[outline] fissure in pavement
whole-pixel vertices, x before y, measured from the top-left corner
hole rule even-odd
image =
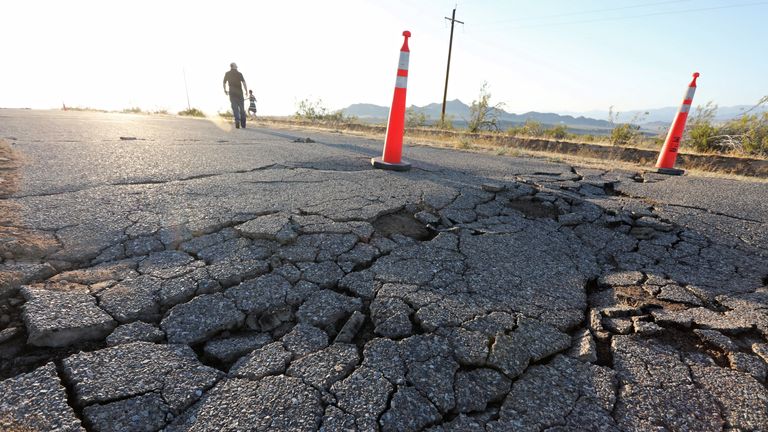
[[[657,216],[654,207],[612,195],[613,183],[595,189],[586,182],[603,182],[583,175],[564,182],[540,171],[536,187],[516,182],[463,187],[441,207],[413,201],[381,210],[376,218],[330,217],[325,212],[266,212],[193,230],[187,237],[141,254],[123,276],[87,283],[88,287],[108,282],[92,294],[101,300],[94,307],[106,308],[105,293],[117,294],[119,306],[137,305],[133,315],[115,315],[122,329],[141,321],[162,335],[157,343],[140,342],[146,335],[137,334],[117,346],[128,355],[179,340],[194,348],[194,358],[183,358],[184,365],[209,366],[231,374],[233,365],[250,356],[266,359],[264,363],[240,363],[242,377],[224,377],[211,389],[193,389],[200,401],[193,412],[201,427],[214,429],[233,422],[255,422],[267,415],[279,418],[287,406],[258,403],[266,410],[251,418],[246,410],[219,411],[235,386],[251,381],[263,385],[247,395],[254,398],[293,382],[343,400],[346,394],[360,394],[360,404],[378,407],[373,412],[356,411],[330,399],[296,399],[296,421],[306,416],[313,428],[330,421],[334,407],[359,425],[372,421],[384,430],[464,425],[466,421],[503,430],[521,422],[532,428],[559,425],[578,426],[582,416],[604,415],[608,426],[626,430],[646,414],[654,424],[674,424],[674,415],[696,422],[682,406],[666,412],[640,412],[632,388],[656,394],[655,358],[670,362],[671,380],[690,380],[697,370],[695,401],[726,417],[725,402],[703,394],[705,379],[717,380],[724,369],[737,378],[736,389],[766,388],[760,355],[768,327],[751,319],[765,299],[760,287],[725,292],[724,280],[768,282],[765,273],[724,268],[723,280],[685,280],[687,271],[714,265],[728,251],[714,242],[696,242],[683,228]],[[68,359],[78,349],[106,357],[103,340],[72,345],[60,350],[26,346],[27,329],[20,335],[0,344],[4,357],[4,378],[14,379],[52,359]],[[194,274],[188,285],[180,284],[178,297],[160,295],[168,284]],[[355,314],[363,318],[343,341],[333,343]],[[536,397],[562,398],[575,392],[576,396],[553,408]],[[484,408],[461,407],[459,400],[470,392]],[[586,396],[583,382],[612,382]],[[85,365],[84,377],[103,373],[103,364]],[[730,350],[697,340],[703,336],[735,346]],[[736,428],[760,424],[759,412],[751,423],[729,419]],[[537,401],[526,416],[520,410],[524,400]],[[78,387],[68,384],[68,401],[80,396]],[[11,320],[21,328],[19,303]],[[144,302],[158,311],[143,317]],[[145,281],[128,290],[125,281]],[[312,413],[316,403],[323,409],[322,417]],[[258,365],[275,363],[272,369],[260,371]],[[80,263],[79,271],[91,271],[90,264]],[[160,298],[177,299],[160,305]]]

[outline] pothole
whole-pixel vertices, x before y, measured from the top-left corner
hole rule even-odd
[[[597,358],[595,364],[612,368],[613,366],[613,357],[611,349],[611,333],[605,332],[602,334],[593,333],[592,335],[595,345],[595,353]],[[588,312],[599,305],[595,304],[595,300],[599,295],[601,288],[597,278],[590,278],[585,284],[585,290],[588,297],[589,306],[587,310],[587,315],[585,319],[588,323],[590,319]]]
[[[764,278],[763,276],[762,282],[763,286],[764,286],[768,287],[768,276],[767,274]]]
[[[598,279],[593,277],[588,280],[587,281],[585,285],[586,292],[588,295],[593,293],[599,290]]]
[[[224,362],[209,356],[205,352],[205,347],[206,343],[216,338],[212,338],[205,341],[198,343],[190,345],[190,347],[196,355],[200,363],[206,366],[219,370],[223,372],[228,372],[232,365],[236,360],[229,362]]]
[[[634,285],[624,286],[614,287],[616,300],[618,306],[627,306],[632,307],[647,313],[652,309],[663,309],[669,312],[677,312],[686,310],[690,307],[683,303],[672,302],[658,299],[650,293],[642,286]]]
[[[105,347],[104,343],[97,341],[88,341],[64,347],[37,347],[25,344],[26,336],[26,331],[21,336],[10,341],[0,346],[0,381],[9,378],[22,374],[30,372],[52,361],[58,361],[78,352],[86,352],[99,350]]]
[[[553,219],[557,217],[559,213],[556,207],[550,203],[530,200],[513,200],[508,203],[507,206],[522,213],[527,217],[537,219],[548,218]]]
[[[611,349],[611,342],[610,338],[603,340],[596,338],[595,337],[597,361],[594,363],[599,366],[603,366],[611,368],[613,367],[613,355]]]
[[[377,337],[374,332],[375,328],[370,316],[366,312],[365,316],[365,320],[360,328],[352,340],[352,343],[356,345],[362,357],[363,350],[366,344],[371,341]]]
[[[432,239],[437,235],[436,231],[428,229],[425,225],[420,222],[410,213],[405,211],[384,215],[374,220],[372,224],[376,232],[384,236],[389,237],[394,234],[399,234],[421,241],[428,241]]]
[[[688,353],[704,353],[714,360],[717,365],[721,367],[730,367],[726,353],[703,342],[689,329],[684,329],[672,326],[667,326],[660,334],[654,337],[655,340],[674,349],[679,352]]]
[[[20,296],[0,301],[0,331],[4,331],[7,338],[0,343],[0,381],[20,374],[29,372],[51,361],[61,359],[81,350],[88,351],[100,348],[102,344],[95,342],[82,342],[74,346],[53,348],[49,347],[37,347],[26,343],[28,335],[22,319],[23,298]]]

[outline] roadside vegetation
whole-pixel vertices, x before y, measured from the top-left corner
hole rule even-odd
[[[495,131],[499,131],[498,121],[500,112],[504,105],[503,103],[499,103],[492,105],[490,101],[491,95],[488,89],[488,83],[484,82],[480,89],[479,98],[473,101],[470,107],[470,118],[468,122],[468,131],[474,133],[484,130]]]
[[[107,113],[108,111],[106,110],[93,108],[89,107],[85,107],[75,106],[75,107],[63,105],[62,110],[65,111],[89,112],[94,112]]]
[[[180,116],[203,117],[205,117],[205,114],[200,110],[196,108],[189,108],[189,109],[181,111],[177,114]]]
[[[427,126],[428,122],[428,119],[425,113],[421,112],[417,112],[413,107],[406,108],[405,126],[409,128],[418,128]]]
[[[511,137],[521,139],[537,139],[620,147],[635,148],[658,151],[664,142],[668,129],[659,130],[657,134],[650,134],[640,128],[648,116],[648,112],[637,114],[625,121],[612,105],[607,113],[612,127],[602,135],[576,133],[565,125],[546,125],[534,120],[502,130],[499,123],[499,115],[503,103],[493,103],[487,82],[482,84],[477,99],[470,105],[470,119],[463,119],[468,127],[460,129],[454,126],[454,118],[448,114],[442,123],[411,107],[406,110],[405,118],[406,134],[438,137],[444,135],[456,136],[453,146],[469,150],[480,138],[484,141],[500,142]],[[753,107],[735,119],[724,122],[716,122],[717,106],[711,102],[697,108],[694,115],[688,119],[682,146],[688,152],[762,158],[768,158],[768,112],[761,112],[757,109],[768,104],[768,96],[765,96]],[[355,125],[359,130],[361,123],[356,117],[344,115],[343,111],[332,111],[325,107],[321,99],[303,99],[298,104],[293,119],[303,123],[329,124],[341,129],[346,125]]]
[[[168,109],[157,108],[154,110],[144,110],[139,107],[132,107],[130,108],[126,108],[120,111],[120,113],[129,114],[163,115],[168,115]]]
[[[453,115],[447,114],[446,113],[444,121],[439,119],[436,122],[433,127],[440,130],[455,130],[453,122],[454,118]]]
[[[645,119],[649,113],[636,114],[628,123],[620,123],[619,121],[620,113],[614,111],[614,107],[612,105],[609,109],[609,121],[612,126],[610,137],[610,143],[614,145],[625,146],[634,142],[640,141],[644,138],[640,131],[641,127],[640,125]]]
[[[321,99],[311,100],[307,98],[298,102],[297,106],[297,110],[293,117],[300,120],[317,121],[333,123],[357,123],[357,118],[353,116],[345,116],[342,110],[332,111],[326,107]]]
[[[715,122],[718,106],[711,102],[697,108],[695,116],[689,120],[683,143],[699,152],[705,152],[741,154],[763,157],[768,157],[768,112],[755,113],[758,108],[768,104],[768,96],[764,96],[753,107],[746,111],[739,117],[723,123]]]
[[[61,111],[91,112],[108,113],[137,114],[146,114],[165,115],[169,114],[168,110],[163,108],[157,108],[153,110],[145,110],[139,107],[133,107],[125,108],[119,111],[111,111],[102,109],[98,109],[89,107],[71,106],[62,105]]]

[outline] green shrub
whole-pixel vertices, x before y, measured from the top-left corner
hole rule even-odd
[[[683,145],[692,148],[698,152],[707,152],[711,151],[712,139],[717,133],[717,129],[713,124],[718,107],[710,101],[703,106],[697,106],[695,114],[688,119],[683,139]]]
[[[88,107],[78,107],[80,106],[71,107],[63,106],[62,110],[68,111],[89,112],[96,112],[105,113],[109,112],[107,110],[99,109]]]
[[[554,127],[546,130],[544,133],[547,136],[554,139],[563,139],[567,138],[570,134],[569,134],[565,125],[558,125]]]
[[[761,99],[758,103],[738,118],[730,120],[722,124],[716,124],[714,120],[717,112],[717,106],[710,102],[703,106],[697,107],[696,113],[688,122],[683,140],[683,144],[700,152],[727,152],[753,156],[768,157],[768,112],[752,113],[757,108],[768,103],[768,96]]]
[[[308,99],[304,99],[299,102],[297,106],[297,110],[295,116],[302,119],[314,120],[319,119],[328,114],[328,110],[322,104],[322,100],[318,98],[315,102]]]
[[[141,108],[137,107],[133,107],[131,108],[126,108],[121,111],[122,113],[126,113],[139,114],[143,112]]]
[[[543,135],[543,128],[541,123],[531,119],[527,119],[520,129],[520,134],[531,137],[539,137]]]
[[[512,126],[508,128],[505,133],[508,135],[512,136],[516,136],[521,135],[521,127]]]
[[[319,118],[321,120],[335,122],[340,122],[345,120],[345,117],[342,110],[338,110],[329,113]]]
[[[717,130],[717,135],[711,138],[712,144],[730,151],[749,155],[768,156],[768,112],[760,114],[746,114],[739,118],[729,121]]]
[[[200,110],[196,108],[190,108],[186,110],[184,110],[179,112],[178,115],[183,116],[201,117],[205,117],[205,114]]]
[[[688,138],[685,142],[687,146],[691,147],[698,152],[704,152],[711,151],[711,144],[712,138],[717,135],[717,130],[713,125],[706,123],[700,123],[692,126],[688,131]]]
[[[409,107],[406,111],[406,127],[413,128],[422,127],[426,125],[427,121],[427,115],[423,112],[417,112],[413,107]]]
[[[474,133],[483,130],[498,130],[498,118],[504,103],[499,103],[492,106],[490,102],[491,95],[488,90],[488,85],[485,81],[481,87],[478,100],[473,101],[470,107],[470,119],[467,126],[469,131]]]
[[[320,99],[313,101],[309,99],[303,99],[298,103],[295,117],[299,119],[316,121],[341,122],[345,122],[352,123],[357,122],[357,117],[351,116],[345,116],[342,110],[331,111],[324,106],[322,100]]]
[[[466,136],[461,136],[459,139],[458,143],[456,145],[457,148],[462,149],[469,149],[473,148],[473,146],[470,138]]]
[[[611,132],[610,138],[610,142],[614,145],[625,145],[630,143],[637,134],[639,130],[639,126],[628,124],[620,124],[615,126]]]
[[[641,136],[639,123],[642,123],[648,115],[648,112],[640,113],[634,115],[630,122],[618,124],[620,113],[613,110],[613,106],[611,106],[608,113],[609,121],[613,127],[610,135],[609,140],[613,145],[626,145],[636,140],[640,140]]]
[[[452,130],[454,129],[453,120],[453,116],[451,115],[446,115],[444,119],[440,120],[435,123],[435,127],[439,129],[446,130]]]

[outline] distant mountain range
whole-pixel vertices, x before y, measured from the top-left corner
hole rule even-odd
[[[546,125],[556,125],[563,124],[570,127],[603,129],[612,127],[607,120],[600,120],[581,116],[563,115],[552,113],[529,112],[521,114],[509,113],[503,110],[499,110],[500,127],[506,127],[523,124],[528,120],[534,120]],[[353,104],[343,110],[344,115],[355,116],[366,121],[386,120],[390,108],[371,104]],[[455,125],[463,125],[470,117],[470,107],[466,104],[457,99],[446,102],[446,115],[450,117]],[[441,103],[433,103],[425,106],[410,106],[418,113],[424,113],[429,120],[436,121],[440,119],[442,107]]]
[[[662,108],[642,110],[616,111],[619,115],[619,122],[625,122],[630,121],[636,116],[642,119],[644,123],[651,123],[660,122],[668,124],[672,121],[679,107],[664,107]],[[739,105],[727,107],[718,107],[715,121],[727,121],[739,117],[746,111],[754,107],[750,105]],[[593,118],[608,120],[608,110],[599,111],[594,110],[592,111],[576,113],[572,112],[565,112],[562,114],[580,115]],[[751,112],[759,113],[768,111],[768,107],[762,106]],[[695,115],[696,110],[695,105],[692,111],[692,115]]]
[[[532,111],[521,114],[510,113],[499,109],[499,125],[502,129],[508,127],[522,124],[529,120],[537,121],[546,126],[564,125],[575,131],[600,133],[611,129],[612,125],[608,120],[608,110],[602,111],[551,113],[545,113]],[[639,121],[643,129],[650,132],[654,132],[668,128],[679,107],[665,107],[657,109],[622,111],[617,112],[619,123],[629,122],[635,119]],[[385,122],[388,116],[389,107],[361,103],[352,105],[342,110],[345,115],[355,116],[364,121],[373,122]],[[446,102],[446,115],[451,116],[454,125],[461,127],[466,125],[466,121],[470,118],[469,106],[457,99]],[[747,105],[720,107],[717,112],[716,121],[724,121],[738,117],[752,107]],[[442,104],[433,103],[425,106],[410,106],[418,113],[424,113],[431,123],[440,119]],[[763,112],[768,111],[768,107],[761,107],[754,112]]]

